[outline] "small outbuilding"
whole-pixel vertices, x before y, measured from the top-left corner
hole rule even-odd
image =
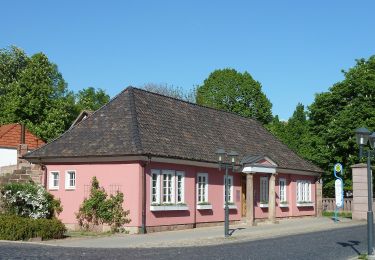
[[[229,173],[230,222],[246,221],[251,224],[255,221],[268,220],[275,222],[277,218],[308,216],[314,216],[318,213],[321,200],[320,168],[301,158],[269,132],[256,120],[134,88],[128,87],[104,106],[74,126],[54,141],[26,155],[26,159],[33,163],[43,164],[45,168],[45,184],[48,190],[61,200],[64,210],[59,216],[69,228],[77,228],[77,221],[75,215],[85,197],[89,196],[90,182],[93,176],[97,177],[101,185],[110,193],[121,191],[125,196],[124,208],[130,210],[130,222],[127,227],[133,232],[166,230],[197,227],[222,223],[224,219],[224,171],[218,169],[218,163],[215,151],[219,148],[239,153],[236,170]]]

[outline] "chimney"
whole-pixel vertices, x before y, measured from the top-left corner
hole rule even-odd
[[[25,132],[25,127],[24,123],[21,123],[21,137],[20,144],[25,144],[25,134],[26,130]]]
[[[27,166],[28,162],[25,160],[20,158],[23,156],[28,152],[28,147],[25,141],[26,130],[25,127],[24,123],[21,123],[21,130],[20,143],[18,148],[17,161],[17,168],[19,169],[23,168],[21,167],[26,164]]]

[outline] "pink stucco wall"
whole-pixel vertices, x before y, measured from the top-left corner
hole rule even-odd
[[[297,207],[297,186],[296,182],[299,180],[307,180],[311,182],[311,200],[315,203],[315,192],[316,194],[314,177],[312,176],[279,173],[276,178],[275,186],[276,198],[276,217],[280,218],[283,217],[308,216],[312,216],[315,215],[315,206],[311,207]],[[268,218],[268,208],[259,208],[260,200],[260,177],[266,176],[269,177],[269,174],[255,174],[254,177],[254,213],[256,219]],[[287,195],[288,207],[284,208],[279,207],[280,198],[279,200],[280,192],[279,181],[280,177],[286,179],[286,185],[287,183],[286,191]]]
[[[204,222],[218,222],[224,220],[224,192],[223,188],[224,182],[224,170],[220,171],[218,169],[190,166],[173,164],[157,163],[151,163],[146,169],[147,176],[146,177],[147,188],[146,193],[146,210],[147,214],[146,221],[147,226],[169,225],[180,224],[190,224]],[[185,211],[150,211],[150,202],[151,198],[150,191],[151,169],[185,171],[185,202],[188,206],[189,210]],[[196,210],[196,197],[195,193],[196,185],[196,177],[198,173],[208,173],[208,200],[212,205],[212,210]],[[233,199],[238,209],[230,209],[230,220],[241,220],[241,203],[240,199],[241,195],[240,178],[240,174],[236,173],[232,174],[231,171],[229,175],[233,176]]]
[[[151,162],[144,169],[146,176],[146,226],[174,225],[179,224],[189,224],[209,222],[219,222],[224,220],[224,170],[220,171],[218,169],[183,165]],[[131,221],[127,226],[140,227],[142,223],[142,175],[143,169],[138,162],[132,163],[75,164],[47,165],[47,189],[49,185],[50,171],[60,171],[59,190],[48,190],[58,198],[60,198],[64,209],[59,217],[65,224],[73,224],[77,223],[75,215],[85,196],[89,195],[90,182],[93,176],[97,177],[101,185],[109,194],[111,185],[117,185],[124,194],[124,208],[130,210],[130,216]],[[184,195],[188,210],[178,211],[150,211],[151,191],[151,169],[183,171],[185,175],[185,191]],[[315,203],[315,186],[314,177],[310,176],[279,173],[276,178],[275,188],[276,196],[276,217],[315,215],[315,207],[296,207],[296,180],[311,180],[311,198]],[[198,173],[208,173],[208,200],[212,205],[212,210],[196,210],[196,179]],[[238,209],[230,209],[230,220],[241,220],[241,200],[242,196],[241,183],[241,173],[229,173],[233,178],[233,199]],[[266,174],[254,174],[254,211],[256,219],[268,218],[268,209],[259,208],[260,196],[260,176],[270,176]],[[285,178],[287,183],[287,194],[288,208],[279,208],[279,178]],[[65,173],[69,170],[76,170],[76,187],[73,191],[65,189]]]
[[[110,185],[116,185],[120,191],[124,193],[124,209],[129,209],[131,222],[127,226],[140,226],[141,220],[141,203],[140,199],[141,175],[141,166],[137,163],[133,163],[129,164],[92,164],[60,165],[47,165],[47,189],[49,189],[49,180],[51,171],[59,171],[60,173],[59,190],[49,190],[53,195],[60,199],[63,206],[63,212],[58,216],[65,224],[72,224],[77,223],[75,215],[84,199],[84,197],[89,195],[90,184],[93,176],[96,176],[99,182],[100,186],[104,187],[108,194],[110,193]],[[65,172],[69,170],[76,170],[76,188],[73,190],[65,190]]]

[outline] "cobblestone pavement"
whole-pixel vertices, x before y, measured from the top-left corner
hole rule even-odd
[[[229,239],[224,239],[223,226],[214,227],[200,228],[185,230],[164,232],[152,233],[144,235],[117,235],[108,237],[94,238],[67,239],[61,240],[44,241],[41,243],[45,244],[72,247],[114,248],[175,247],[216,245],[224,243],[229,243],[245,241],[250,241],[311,232],[355,226],[365,224],[365,222],[358,222],[347,219],[344,219],[338,223],[334,223],[330,218],[317,218],[306,218],[281,220],[279,224],[261,224],[257,226],[253,226],[241,225],[231,226],[231,231],[232,235]]]
[[[286,236],[269,239],[241,242],[231,242],[225,241],[220,245],[184,247],[152,248],[90,248],[72,247],[50,246],[26,243],[16,243],[0,242],[0,259],[133,259],[205,259],[304,259],[348,259],[366,251],[366,226],[362,225],[317,232]]]

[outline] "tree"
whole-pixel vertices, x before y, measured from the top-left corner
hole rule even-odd
[[[54,139],[68,129],[81,110],[87,109],[92,110],[96,110],[109,101],[109,97],[104,90],[91,87],[79,91],[76,95],[71,91],[69,91],[67,85],[58,69],[56,65],[49,61],[46,55],[42,53],[38,53],[29,57],[19,48],[13,46],[8,49],[0,49],[0,124],[23,122],[34,134],[47,141]]]
[[[23,122],[35,134],[41,138],[48,141],[56,137],[67,129],[77,114],[75,111],[74,96],[72,92],[67,89],[67,85],[55,64],[51,63],[43,53],[37,53],[29,58],[22,50],[14,46],[8,49],[4,49],[0,50],[0,90],[1,94],[0,99],[0,124],[18,122]]]
[[[255,118],[264,124],[271,122],[272,118],[272,113],[271,111],[272,105],[266,96],[262,91],[260,82],[254,80],[248,72],[240,73],[233,69],[223,69],[212,72],[202,85],[198,87],[197,92],[196,100],[198,104],[236,113],[245,117]]]
[[[96,89],[92,87],[88,87],[90,88],[83,89],[79,91],[76,95],[76,103],[78,111],[79,112],[83,110],[89,110],[94,111],[98,109],[105,104],[109,102],[110,98],[108,94],[102,89]]]
[[[150,83],[143,85],[142,88],[148,91],[159,94],[187,101],[193,103],[195,103],[195,96],[196,96],[195,92],[195,88],[187,92],[183,92],[185,91],[180,87],[166,84],[161,84]]]
[[[351,189],[351,173],[350,166],[358,161],[358,147],[355,141],[354,130],[359,127],[364,126],[373,131],[375,130],[375,56],[371,56],[368,60],[362,59],[356,61],[356,65],[348,70],[347,72],[343,71],[345,78],[344,80],[333,85],[328,92],[317,94],[314,101],[309,108],[310,128],[311,135],[315,137],[310,149],[315,156],[311,159],[319,166],[327,172],[323,177],[325,194],[333,195],[334,187],[334,180],[332,172],[333,166],[336,162],[341,162],[344,166],[345,189]]]
[[[298,103],[295,110],[292,115],[287,122],[280,122],[277,115],[275,116],[271,123],[266,126],[268,130],[269,130],[282,141],[291,149],[302,157],[307,158],[309,157],[308,154],[309,149],[305,149],[307,144],[308,139],[311,138],[309,134],[309,130],[308,121],[306,117],[306,112],[302,103]]]

